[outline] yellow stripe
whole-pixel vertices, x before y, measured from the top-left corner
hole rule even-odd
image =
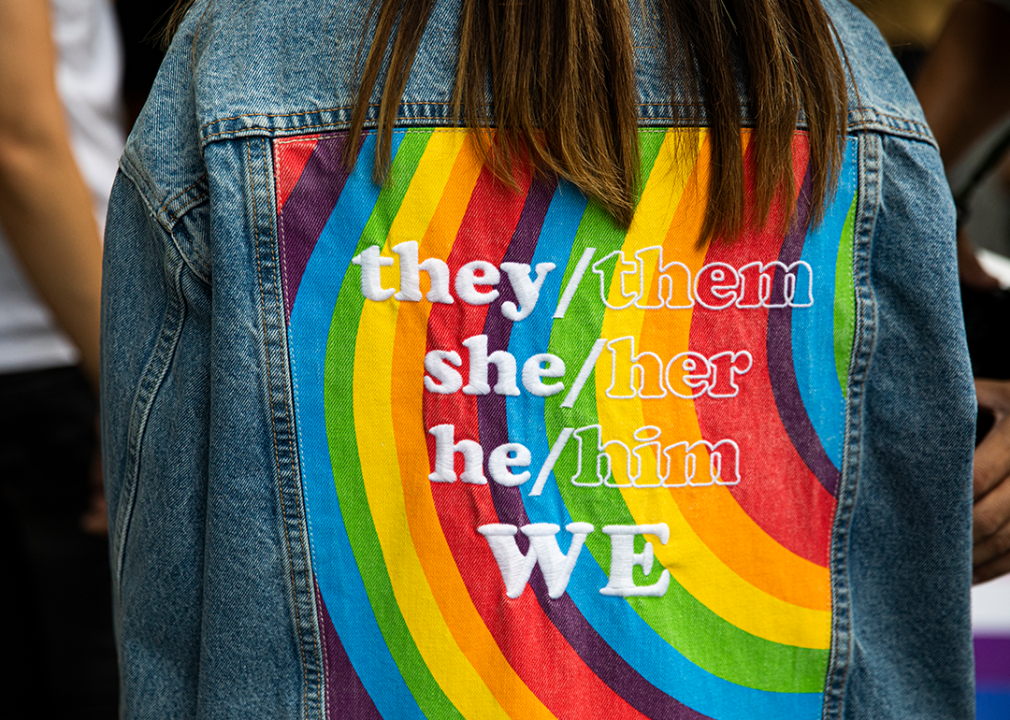
[[[808,648],[827,648],[830,640],[830,612],[813,610],[792,605],[759,590],[731,570],[701,540],[681,512],[669,488],[620,490],[636,523],[667,522],[672,533],[666,546],[653,542],[656,557],[688,592],[725,620],[750,633],[774,642]],[[647,185],[623,248],[625,258],[633,258],[636,251],[656,244],[678,229],[671,225],[676,206],[682,197],[692,168],[676,165],[674,132],[669,132]],[[632,307],[618,311],[607,309],[600,334],[607,339],[631,335],[636,338],[636,352],[661,350],[663,360],[689,347],[691,310],[662,310],[667,321],[666,345],[663,349],[638,347],[645,311]],[[629,447],[637,444],[632,434],[645,423],[640,400],[609,399],[606,395],[611,373],[609,352],[598,361],[596,374],[598,413],[604,440],[619,439]],[[663,428],[666,443],[685,440],[693,442],[702,438],[692,402],[678,399],[675,426]],[[665,251],[664,262],[675,259],[686,264],[694,277],[706,254],[693,246],[695,236],[684,235],[681,241],[673,240],[680,250],[675,258]],[[617,281],[610,288],[610,304],[620,305],[626,300]],[[705,194],[699,191],[700,197],[682,198],[696,204],[699,216],[704,206]],[[645,287],[649,287],[655,274],[653,268],[647,270]],[[703,154],[698,162],[708,162]]]
[[[408,387],[404,383],[393,385],[393,423],[402,478],[401,483],[407,520],[414,540],[413,545],[442,615],[459,646],[511,717],[535,720],[550,720],[554,716],[511,666],[474,605],[443,533],[427,476],[430,471],[424,429],[416,420],[423,415],[423,395],[419,384]],[[467,147],[458,156],[444,194],[420,244],[420,257],[447,260],[481,170],[479,157]],[[396,367],[417,368],[422,367],[426,346],[426,332],[431,304],[423,301],[398,316],[394,348]]]
[[[399,305],[395,300],[379,303],[365,301],[356,342],[353,405],[360,460],[367,498],[397,603],[420,653],[443,692],[464,717],[475,720],[494,719],[506,720],[508,716],[454,639],[433,596],[412,543],[405,510],[392,419],[391,397],[388,389],[392,380],[394,339]],[[418,228],[428,227],[464,138],[461,133],[434,133],[430,139],[388,235],[383,254],[389,256],[391,247],[406,240],[418,240]],[[395,287],[390,277],[384,284]]]

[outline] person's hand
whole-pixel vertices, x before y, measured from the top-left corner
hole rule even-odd
[[[104,492],[104,486],[101,453],[99,449],[100,443],[96,443],[89,471],[87,505],[79,520],[79,526],[87,534],[95,536],[107,536],[109,528],[108,524],[107,509]],[[96,439],[100,437],[100,421],[96,415],[94,426]]]
[[[973,582],[977,584],[1010,572],[1010,381],[976,380],[975,384],[979,407],[991,411],[996,419],[993,427],[976,449],[974,460],[973,486],[974,494],[973,525],[974,550],[973,555]]]
[[[100,453],[96,450],[89,473],[89,489],[87,506],[79,521],[81,529],[87,534],[97,536],[104,536],[108,534],[108,525],[107,508],[104,495],[104,485],[103,481],[101,457]]]

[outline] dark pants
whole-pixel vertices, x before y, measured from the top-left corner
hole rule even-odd
[[[89,472],[96,448],[94,397],[78,368],[61,368],[0,376],[0,543],[4,580],[0,594],[0,624],[3,628],[0,659],[0,715],[12,718],[115,718],[118,692],[111,605],[111,585],[106,538],[90,536],[81,530],[79,520],[87,505]]]

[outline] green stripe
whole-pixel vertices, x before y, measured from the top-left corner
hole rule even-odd
[[[752,688],[781,692],[823,692],[829,651],[793,647],[762,639],[742,630],[716,615],[671,578],[669,590],[659,602],[656,598],[628,598],[630,605],[664,640],[698,666],[726,680]],[[585,358],[600,332],[605,310],[599,298],[598,277],[589,271],[580,284],[564,318],[554,322],[548,351],[563,358]],[[568,482],[577,469],[576,443],[571,442],[553,469],[563,501],[574,521],[636,524],[616,489],[604,487],[577,487]],[[621,248],[626,236],[600,207],[590,204],[577,233],[562,288],[566,283],[585,247],[596,247],[596,259]],[[564,393],[546,398],[545,421],[551,446],[563,427],[583,427],[599,423],[596,400],[594,372],[572,409],[560,409]],[[643,187],[663,141],[663,134],[640,133]],[[610,566],[610,540],[602,533],[591,533],[584,543],[602,569]],[[643,581],[639,567],[635,569],[639,582]]]
[[[424,716],[442,718],[462,718],[434,679],[415,644],[396,601],[368,504],[357,448],[352,402],[346,401],[353,396],[353,373],[356,339],[364,299],[360,291],[360,269],[352,264],[344,277],[329,332],[325,366],[325,412],[331,459],[341,511],[350,541],[375,617],[392,656]],[[356,254],[371,245],[383,245],[431,135],[431,130],[406,133],[394,158],[389,177],[358,242]]]
[[[834,311],[834,345],[836,369],[843,397],[847,396],[848,374],[854,339],[855,323],[855,303],[852,268],[853,260],[854,224],[858,195],[853,200],[842,231],[836,263]]]

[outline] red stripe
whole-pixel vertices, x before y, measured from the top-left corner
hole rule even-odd
[[[312,136],[291,141],[279,141],[275,143],[275,164],[278,212],[280,212],[296,185],[317,144],[319,136]]]
[[[488,487],[457,482],[452,484],[432,483],[431,488],[442,529],[472,602],[511,666],[538,698],[559,718],[586,719],[643,718],[610,689],[586,665],[544,613],[531,588],[516,599],[506,598],[500,571],[487,542],[475,529],[480,525],[499,522]],[[527,173],[518,178],[519,192],[503,186],[485,167],[477,183],[447,262],[452,279],[463,264],[480,259],[498,266],[502,260],[522,212],[532,177]],[[467,354],[461,340],[483,333],[488,306],[471,306],[455,295],[454,305],[434,304],[429,317],[427,351],[436,349],[457,351],[465,365],[459,369],[466,379]],[[445,423],[454,423],[456,441],[464,439],[479,441],[477,399],[459,392],[447,396],[424,392],[424,428]],[[434,471],[435,449],[434,438],[428,434],[429,466]],[[458,475],[463,471],[462,457],[457,454],[455,469]]]
[[[740,448],[741,482],[730,491],[744,511],[769,535],[792,552],[821,566],[827,566],[831,531],[836,503],[809,469],[794,447],[779,417],[769,375],[766,342],[768,312],[767,308],[739,309],[734,306],[717,312],[696,307],[692,318],[691,349],[707,356],[726,350],[748,350],[753,358],[752,370],[740,378],[739,396],[729,399],[697,398],[695,404],[703,437],[712,443],[726,437],[735,440]],[[783,238],[778,232],[760,232],[747,235],[732,243],[714,242],[706,255],[705,263],[722,262],[738,267],[759,259],[765,264],[778,258]],[[810,151],[804,135],[794,141],[794,170],[797,192],[806,171]],[[748,151],[746,196],[750,213],[753,194],[752,144]],[[773,209],[772,221],[783,214],[780,207]]]

